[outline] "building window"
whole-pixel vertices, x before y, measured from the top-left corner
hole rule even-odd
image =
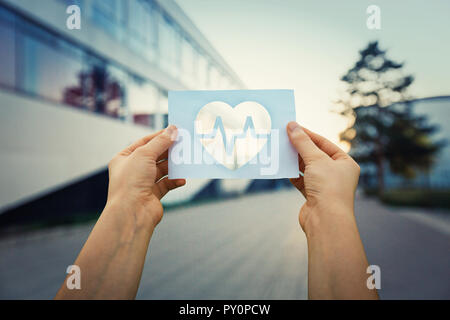
[[[15,67],[16,61],[15,57],[16,53],[15,34],[14,23],[14,16],[0,8],[0,41],[1,45],[0,54],[0,84],[10,87],[14,87],[16,80]]]
[[[160,113],[164,114],[168,113],[168,93],[165,91],[161,91],[159,96],[158,111]]]
[[[170,74],[175,77],[179,77],[180,59],[180,45],[181,37],[178,31],[168,17],[164,15],[159,20],[160,22],[158,26],[158,34],[160,58],[160,62],[161,68]]]
[[[127,113],[125,101],[127,91],[126,74],[121,70],[111,65],[107,65],[104,61],[91,56],[88,61],[87,67],[82,76],[82,86],[84,94],[84,103],[87,108],[94,112],[107,115],[114,118],[126,119]]]
[[[69,104],[75,106],[82,106],[82,100],[73,94],[73,89],[79,85],[83,67],[82,62],[82,56],[80,51],[66,42],[50,35],[29,25],[23,24],[22,27],[23,33],[20,41],[21,45],[22,60],[20,64],[21,72],[21,88],[27,92],[38,95],[57,102]]]
[[[128,1],[128,25],[130,38],[129,39],[130,47],[151,61],[156,60],[157,42],[158,37],[157,30],[157,12],[149,1],[134,0],[132,1]]]
[[[122,69],[118,68],[113,65],[109,65],[107,69],[107,77],[105,87],[105,103],[106,107],[105,110],[107,115],[111,116],[125,120],[127,116],[128,112],[126,105],[126,97],[128,92],[129,84],[128,76]]]
[[[120,12],[123,11],[120,5],[123,3],[118,0],[92,0],[92,18],[95,23],[105,31],[110,34],[116,37],[119,37],[119,30]]]
[[[146,79],[141,78],[124,68],[102,58],[82,46],[78,46],[58,34],[41,27],[5,8],[0,5],[0,85],[35,95],[48,100],[84,109],[111,117],[128,121],[158,129],[167,125],[168,102],[166,89],[158,88]],[[60,3],[86,5],[91,19],[103,29],[119,38],[117,43],[125,41],[149,60],[158,58],[162,70],[193,88],[217,88],[227,85],[221,70],[212,66],[209,56],[198,48],[193,41],[181,31],[180,27],[151,0],[60,0]]]
[[[168,115],[167,113],[163,115],[163,126],[165,129],[168,125]]]
[[[157,128],[164,128],[168,126],[168,95],[166,91],[161,91],[159,97],[159,105],[158,110],[159,124],[158,122],[159,127]]]
[[[133,77],[130,80],[129,90],[127,96],[127,103],[130,114],[131,112],[132,118],[134,123],[144,125],[155,128],[155,120],[153,114],[157,112],[158,106],[158,90],[155,86],[141,78]]]
[[[84,4],[84,1],[86,0],[59,0],[64,3],[68,6],[73,5],[77,5],[81,7],[82,8]]]
[[[189,87],[194,87],[198,85],[197,80],[198,65],[197,60],[197,52],[190,41],[183,37],[181,48],[181,59],[182,79],[185,84]]]

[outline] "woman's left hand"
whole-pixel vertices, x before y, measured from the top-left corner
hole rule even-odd
[[[108,166],[109,170],[109,181],[108,198],[106,207],[111,206],[118,210],[113,210],[135,215],[137,222],[150,223],[153,228],[160,222],[163,214],[163,208],[160,201],[168,191],[184,185],[187,182],[183,179],[169,180],[166,176],[168,172],[168,149],[176,138],[177,134],[177,129],[174,125],[170,125],[165,129],[154,134],[142,138],[117,154],[110,162]]]

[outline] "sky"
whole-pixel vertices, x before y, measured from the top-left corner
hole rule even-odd
[[[417,0],[379,1],[351,0],[344,1],[255,0],[175,0],[179,5],[250,89],[294,89],[296,102],[297,122],[337,142],[339,133],[346,127],[348,120],[333,112],[336,108],[334,102],[343,88],[340,78],[359,58],[358,51],[364,48],[370,41],[379,40],[382,49],[387,49],[389,57],[395,61],[405,62],[405,73],[414,75],[416,79],[409,91],[415,98],[450,94],[450,64],[447,59],[450,55],[450,0],[422,1]],[[381,30],[369,30],[365,24],[369,16],[366,12],[367,7],[374,4],[381,8]]]

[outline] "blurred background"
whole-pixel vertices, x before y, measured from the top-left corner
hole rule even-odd
[[[297,121],[340,145],[360,163],[362,169],[356,204],[357,221],[370,264],[381,266],[382,299],[450,299],[450,148],[447,141],[450,136],[450,42],[449,1],[314,1],[236,0],[0,0],[0,277],[0,299],[51,299],[64,279],[67,266],[72,264],[105,204],[108,179],[106,165],[113,155],[137,138],[167,126],[168,90],[295,89]],[[187,186],[169,194],[164,201],[166,213],[152,240],[138,296],[144,299],[303,299],[307,297],[307,269],[306,240],[298,225],[297,214],[305,199],[284,180],[189,180]],[[81,30],[67,28],[67,7],[74,4],[81,8]],[[366,9],[371,5],[379,6],[380,28],[369,28],[375,12]]]

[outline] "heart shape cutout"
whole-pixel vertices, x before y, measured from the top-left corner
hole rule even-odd
[[[195,129],[201,143],[205,149],[215,160],[231,170],[235,170],[241,167],[253,159],[262,149],[267,142],[271,131],[271,118],[267,110],[259,103],[252,101],[243,102],[233,107],[226,103],[221,101],[214,101],[203,106],[198,113],[195,122]]]

